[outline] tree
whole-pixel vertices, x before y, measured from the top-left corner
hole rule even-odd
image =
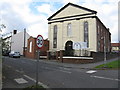
[[[0,27],[0,32],[2,32],[2,29],[6,28],[5,24],[1,24]]]

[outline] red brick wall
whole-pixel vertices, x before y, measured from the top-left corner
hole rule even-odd
[[[28,44],[26,53],[26,57],[29,58],[36,59],[37,57],[37,50],[39,50],[39,49],[36,45],[36,38],[30,37],[28,40]],[[42,48],[40,50],[41,54],[40,52],[40,55],[47,56],[47,52],[49,49],[49,41],[48,40],[44,40],[44,44]],[[32,52],[29,52],[30,46],[30,42],[32,42]]]
[[[72,59],[68,58],[63,58],[63,61],[60,62],[68,63],[72,63],[81,64],[79,63],[83,64],[88,63],[93,63],[94,61],[90,59],[78,59],[70,58]]]
[[[36,53],[37,47],[35,46],[36,42],[36,38],[30,37],[28,40],[27,53],[26,57],[34,59],[35,57],[36,59]],[[30,46],[30,42],[32,42],[32,52],[29,52]]]
[[[48,40],[44,40],[44,42],[43,46],[40,50],[42,56],[47,56],[47,52],[49,49],[49,41]]]
[[[96,25],[97,31],[97,44],[98,48],[97,46],[99,52],[104,52],[104,38],[105,36],[106,47],[106,51],[111,51],[111,33],[110,33],[108,28],[106,28],[102,22],[97,18],[96,21],[97,19],[97,27]],[[100,39],[100,51],[99,48],[98,43]],[[98,27],[99,25],[99,29]],[[99,33],[99,34],[98,35],[98,33]],[[103,37],[103,38],[102,39],[102,37]]]

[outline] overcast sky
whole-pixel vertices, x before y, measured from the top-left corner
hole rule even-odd
[[[112,38],[112,42],[117,42],[118,40],[118,1],[120,0],[0,0],[0,24],[5,24],[6,26],[6,28],[2,30],[2,34],[8,33],[14,30],[14,29],[20,31],[18,32],[23,31],[24,28],[26,28],[28,33],[32,36],[35,37],[37,37],[38,34],[44,35],[43,36],[45,40],[48,36],[48,23],[47,18],[51,16],[53,14],[58,10],[68,3],[70,2],[76,4],[77,4],[84,7],[97,11],[97,15],[100,19],[105,25],[108,28],[110,28],[110,30]]]

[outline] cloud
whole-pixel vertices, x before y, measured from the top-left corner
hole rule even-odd
[[[30,26],[29,26],[27,31],[30,32],[28,33],[34,37],[37,37],[37,35],[42,35],[44,39],[48,38],[47,34],[48,30],[47,32],[47,27],[44,26],[47,26],[40,23],[35,23],[37,24],[34,24]]]
[[[117,37],[118,39],[118,0],[85,0],[85,3],[82,3],[81,5],[90,9],[97,11],[97,15],[107,28],[111,28],[110,29],[111,34],[112,42],[117,42],[118,41]]]
[[[38,6],[36,7],[39,12],[42,13],[49,15],[52,14],[51,7],[49,4],[44,4],[40,6]]]
[[[69,3],[70,2],[76,4],[80,2],[80,0],[62,0],[62,3],[65,4]]]
[[[15,12],[12,8],[13,8],[11,4],[10,6],[10,3],[6,2],[1,3],[3,4],[0,3],[0,8],[2,8],[1,13],[2,16],[0,16],[1,17],[0,20],[1,18],[1,23],[5,24],[6,26],[6,28],[4,32],[3,30],[4,33],[9,32],[14,29],[20,28],[18,29],[20,29],[26,25],[24,21],[21,19],[20,20],[21,16]]]
[[[30,33],[31,36],[37,36],[39,32],[40,33],[41,33],[45,35],[45,38],[47,38],[46,32],[47,30],[47,17],[46,17],[43,15],[36,15],[32,13],[30,8],[29,7],[32,2],[30,1],[32,0],[25,0],[18,2],[15,0],[11,0],[13,1],[12,4],[10,0],[10,3],[8,0],[4,0],[4,2],[1,2],[0,8],[4,8],[0,11],[2,12],[2,16],[1,17],[2,23],[3,23],[8,27],[2,32],[5,33],[10,32],[15,29],[19,31],[23,31],[24,27],[25,28],[29,31],[26,32]],[[43,23],[40,23],[41,22]]]
[[[48,34],[47,31],[48,33],[48,28],[47,17],[45,16],[37,16],[35,17],[39,20],[37,20],[28,26],[28,33],[34,37],[37,37],[38,34],[43,35],[44,39],[48,38]]]
[[[23,31],[24,28],[26,28],[28,33],[32,36],[38,36],[36,35],[41,34],[46,38],[47,38],[48,26],[47,22],[47,18],[56,12],[60,8],[66,4],[70,2],[73,3],[83,6],[90,9],[94,10],[98,12],[97,15],[105,25],[108,28],[110,28],[110,31],[112,35],[112,42],[117,41],[118,33],[118,13],[118,0],[51,0],[53,1],[47,0],[0,0],[0,10],[1,8],[0,20],[2,21],[1,23],[5,24],[7,28],[3,30],[3,33],[11,32],[14,29],[16,29],[20,31]],[[33,9],[29,6],[34,3],[38,3],[40,4],[35,4],[37,5],[33,7],[35,8],[37,12],[38,10],[37,14],[35,13],[33,13]],[[57,5],[59,4],[60,6],[58,7]]]

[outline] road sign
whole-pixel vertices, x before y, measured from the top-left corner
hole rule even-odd
[[[38,76],[39,72],[38,73],[39,69],[38,71],[39,67],[39,64],[38,66],[40,54],[40,48],[42,48],[44,43],[44,40],[42,36],[40,35],[38,35],[36,40],[36,44],[39,49],[38,50],[38,58],[36,64],[36,88],[38,85],[38,78],[39,74]]]
[[[40,35],[38,35],[36,41],[36,43],[38,48],[42,48],[44,43],[43,37]]]

